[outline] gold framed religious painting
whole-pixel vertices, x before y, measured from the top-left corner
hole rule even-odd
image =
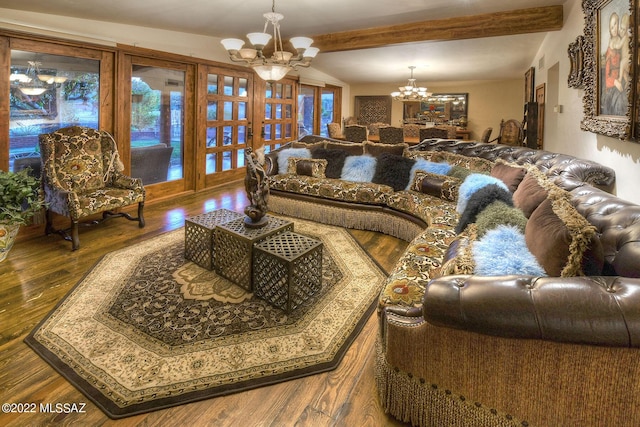
[[[583,85],[585,92],[583,98],[585,115],[581,124],[581,129],[622,139],[631,139],[634,133],[635,114],[634,95],[636,91],[634,59],[636,54],[635,49],[636,28],[634,22],[638,0],[583,0],[583,10],[585,14],[585,26],[583,50],[584,59],[583,78]]]

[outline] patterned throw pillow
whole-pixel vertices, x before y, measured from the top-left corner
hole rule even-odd
[[[406,189],[408,190],[411,186],[417,171],[422,171],[442,175],[446,175],[452,167],[446,163],[440,163],[432,162],[422,158],[416,158],[414,164],[411,169],[410,174],[409,182]]]
[[[414,191],[426,194],[446,200],[454,202],[458,199],[458,190],[462,181],[457,178],[444,175],[427,172],[421,170],[416,171],[412,182],[408,189]]]
[[[461,166],[475,172],[480,172],[489,173],[493,167],[493,162],[487,159],[473,156],[467,156],[460,154],[443,151],[438,151],[431,156],[430,160],[434,162],[445,162],[453,166]]]
[[[290,174],[309,176],[317,178],[325,178],[326,174],[327,161],[323,159],[310,159],[290,157],[288,160],[288,164],[287,173]]]
[[[288,160],[290,157],[305,158],[311,158],[311,151],[307,148],[288,148],[278,151],[277,157],[278,169],[278,173],[284,174],[288,169]]]

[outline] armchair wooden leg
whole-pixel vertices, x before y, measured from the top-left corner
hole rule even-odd
[[[49,209],[45,209],[45,221],[46,219],[45,226],[45,235],[49,235],[54,233],[57,231],[53,229],[52,220],[52,213]]]
[[[138,207],[138,214],[139,228],[143,228],[145,226],[145,222],[143,214],[144,204],[144,202],[139,202]]]
[[[78,249],[80,245],[79,236],[78,225],[78,221],[71,220],[71,233],[72,251],[74,251]]]

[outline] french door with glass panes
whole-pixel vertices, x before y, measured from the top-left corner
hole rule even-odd
[[[252,138],[252,114],[253,74],[249,71],[244,71],[210,66],[201,68],[200,77],[201,81],[206,81],[206,89],[202,91],[205,96],[200,98],[201,111],[205,110],[204,116],[198,122],[207,124],[199,131],[200,151],[198,171],[205,170],[205,180],[199,180],[198,188],[215,185],[243,176],[245,163],[244,158],[244,149],[251,146]]]
[[[260,137],[261,137],[259,146],[264,145],[267,153],[272,150],[303,135],[299,135],[297,128],[301,122],[299,117],[296,117],[295,110],[295,104],[297,97],[298,81],[285,78],[273,83],[265,83],[262,85],[264,92],[264,101],[261,106],[263,110]]]
[[[193,91],[195,76],[195,67],[188,64],[127,54],[123,56],[122,65],[123,75],[126,79],[120,87],[124,116],[118,126],[117,139],[128,143],[121,152],[121,157],[125,165],[125,172],[132,177],[141,178],[146,190],[147,199],[159,198],[193,189]]]

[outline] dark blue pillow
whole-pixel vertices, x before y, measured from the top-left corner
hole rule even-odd
[[[312,158],[317,159],[323,159],[327,160],[327,165],[325,175],[328,178],[340,178],[346,157],[350,155],[347,151],[339,149],[334,149],[316,148],[311,151]]]
[[[415,159],[411,159],[403,156],[387,153],[383,153],[378,156],[375,172],[372,181],[374,183],[382,184],[390,186],[396,191],[404,190],[409,183],[411,169],[415,163]]]

